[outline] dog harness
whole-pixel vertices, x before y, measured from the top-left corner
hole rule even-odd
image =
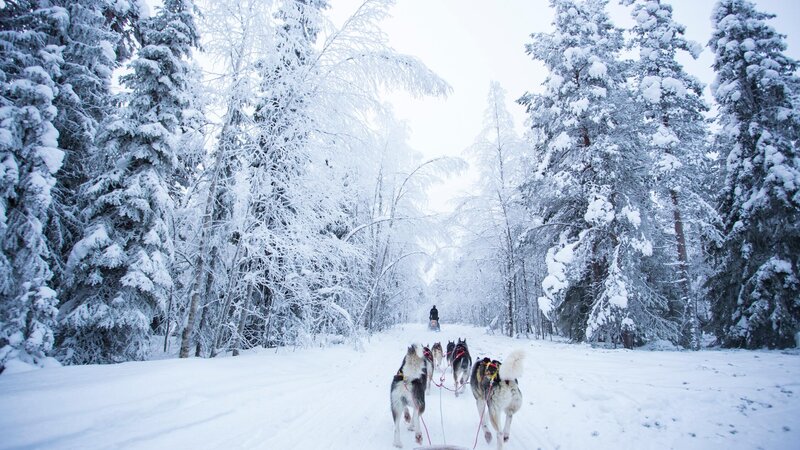
[[[486,370],[491,367],[495,368],[495,371],[487,377],[491,383],[489,384],[494,383],[498,376],[500,363],[497,361],[492,361],[487,358],[481,363],[484,367],[484,375]],[[478,382],[481,383],[483,379],[483,376],[481,372],[478,372],[477,375]]]
[[[461,358],[466,352],[466,351],[463,345],[459,344],[454,348],[453,353],[455,353],[454,360]]]

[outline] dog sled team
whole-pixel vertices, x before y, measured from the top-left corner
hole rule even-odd
[[[519,350],[511,352],[503,362],[486,357],[477,359],[473,362],[465,339],[458,339],[457,342],[448,342],[445,352],[439,342],[430,347],[414,344],[409,347],[392,382],[390,392],[391,411],[394,422],[394,446],[402,448],[400,427],[402,420],[409,424],[409,430],[413,431],[416,443],[422,445],[422,433],[420,427],[420,418],[425,412],[425,393],[431,389],[433,383],[440,388],[450,389],[433,381],[434,370],[443,373],[442,381],[447,370],[451,368],[456,398],[466,390],[465,386],[469,383],[477,407],[480,426],[483,430],[486,442],[490,444],[492,436],[486,422],[490,422],[496,433],[497,449],[503,449],[503,443],[508,441],[512,417],[522,406],[522,395],[517,381],[522,375],[524,353]],[[501,423],[504,414],[505,422]]]

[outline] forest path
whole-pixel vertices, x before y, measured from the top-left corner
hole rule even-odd
[[[738,351],[666,352],[599,349],[548,341],[533,341],[486,334],[481,328],[444,324],[439,334],[417,324],[403,325],[372,337],[359,352],[346,345],[308,349],[253,350],[235,358],[164,360],[101,366],[73,366],[0,376],[0,449],[151,449],[174,448],[211,449],[392,449],[392,421],[388,403],[390,382],[410,342],[432,343],[466,337],[473,357],[488,356],[502,360],[512,349],[523,348],[527,354],[524,376],[519,380],[525,403],[515,417],[506,449],[667,448],[696,449],[796,449],[800,438],[800,354],[796,351]],[[472,447],[480,420],[470,391],[456,398],[452,392],[434,387],[427,395],[427,410],[423,417],[432,443]],[[416,448],[410,432],[403,431],[404,448]],[[494,449],[481,438],[476,449]],[[445,377],[446,386],[453,387],[449,370]]]

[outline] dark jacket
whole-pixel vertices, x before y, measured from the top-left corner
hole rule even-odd
[[[438,311],[435,307],[430,310],[429,319],[432,320],[439,320]]]

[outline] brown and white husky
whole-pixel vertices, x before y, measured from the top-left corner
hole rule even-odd
[[[437,342],[433,344],[431,350],[432,350],[434,366],[435,369],[440,370],[442,369],[442,361],[444,356],[443,349],[441,343]]]
[[[497,449],[502,450],[504,442],[508,442],[512,417],[520,408],[522,404],[522,394],[519,388],[518,379],[523,375],[523,367],[524,351],[517,350],[508,355],[504,363],[486,358],[478,359],[473,366],[470,379],[470,383],[479,414],[483,419],[482,425],[486,442],[491,442],[492,435],[487,426],[487,420],[484,414],[484,408],[487,408],[488,418],[497,434]],[[505,414],[505,423],[501,430],[501,414]]]

